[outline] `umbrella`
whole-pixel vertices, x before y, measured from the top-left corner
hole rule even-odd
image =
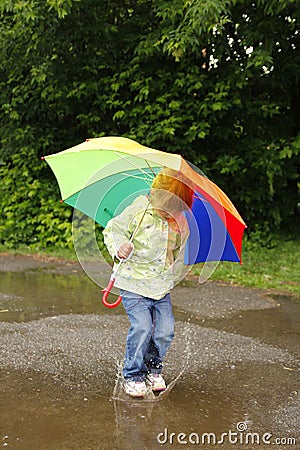
[[[185,160],[181,155],[164,152],[144,146],[130,139],[122,137],[102,137],[87,140],[81,144],[58,153],[43,157],[50,166],[56,177],[61,191],[62,201],[74,207],[93,219],[104,227],[111,218],[119,214],[138,196],[149,192],[154,177],[165,167],[178,171],[192,184],[194,192],[194,198],[191,213],[186,215],[190,230],[190,235],[187,242],[184,261],[186,265],[210,261],[226,261],[241,262],[242,238],[246,225],[231,201],[221,189],[194,166]],[[106,297],[113,283],[111,284],[104,291]]]

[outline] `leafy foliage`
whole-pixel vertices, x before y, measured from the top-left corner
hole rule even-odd
[[[299,192],[300,103],[299,4],[293,0],[225,0],[174,0],[130,0],[102,2],[94,0],[0,0],[0,109],[0,169],[1,183],[0,242],[13,246],[21,242],[29,244],[37,239],[44,245],[71,245],[70,210],[57,204],[59,194],[51,173],[40,161],[40,155],[56,152],[78,143],[89,137],[105,135],[121,135],[133,138],[144,144],[172,152],[178,152],[198,166],[226,192],[236,205],[249,226],[250,232],[271,234],[281,228],[287,229],[295,220]]]
[[[73,210],[59,204],[58,189],[54,180],[43,181],[41,165],[36,163],[36,156],[34,151],[23,148],[12,156],[9,163],[0,166],[1,189],[2,193],[0,200],[0,234],[2,243],[11,248],[26,243],[29,247],[33,246],[37,249],[39,242],[44,247],[56,246],[57,248],[72,247],[71,228],[70,218]]]

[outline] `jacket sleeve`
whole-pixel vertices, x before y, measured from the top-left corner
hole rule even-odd
[[[137,198],[133,203],[126,208],[121,214],[112,219],[107,223],[106,227],[103,232],[104,242],[110,254],[113,258],[116,256],[117,252],[120,247],[122,243],[129,241],[135,225],[135,215],[139,212],[140,208],[139,203]]]

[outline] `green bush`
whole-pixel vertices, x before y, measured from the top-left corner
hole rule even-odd
[[[1,195],[0,200],[0,242],[9,248],[13,248],[23,244],[42,248],[55,247],[60,248],[72,246],[71,226],[72,208],[65,205],[60,204],[58,187],[55,179],[51,174],[45,175],[45,164],[38,159],[35,150],[23,147],[19,152],[11,156],[8,161],[0,166]]]
[[[248,233],[271,245],[279,230],[297,231],[295,223],[299,217],[299,152],[300,146],[299,105],[300,41],[299,26],[300,8],[295,0],[262,0],[258,2],[247,0],[224,2],[219,0],[171,1],[132,0],[101,2],[97,0],[39,0],[19,1],[3,0],[0,4],[0,169],[1,182],[0,241],[10,246],[40,242],[45,246],[71,246],[71,209],[58,203],[59,195],[57,184],[49,168],[38,159],[43,154],[54,153],[84,141],[88,137],[110,135],[126,136],[158,149],[179,153],[195,164],[223,189],[237,207],[248,226]]]

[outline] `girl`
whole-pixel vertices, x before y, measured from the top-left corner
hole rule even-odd
[[[147,391],[146,383],[151,385],[153,392],[166,389],[166,384],[161,374],[165,356],[174,336],[174,320],[170,296],[170,290],[184,277],[185,267],[183,261],[185,244],[189,234],[188,225],[182,211],[190,209],[193,201],[193,189],[187,185],[187,181],[182,174],[171,169],[163,169],[154,179],[149,196],[140,196],[118,216],[109,221],[103,233],[105,243],[112,257],[121,260],[127,260],[120,268],[115,284],[120,290],[124,307],[129,319],[130,323],[126,344],[126,351],[123,371],[125,392],[133,397],[143,397]]]

